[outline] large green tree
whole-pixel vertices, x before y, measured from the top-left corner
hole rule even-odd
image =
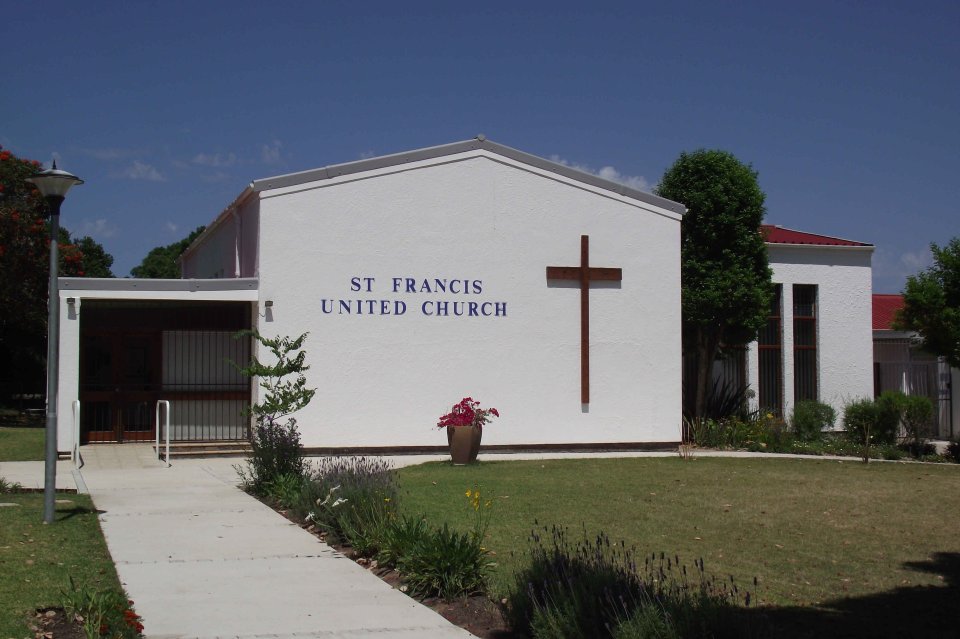
[[[923,272],[909,277],[903,294],[905,305],[898,315],[895,325],[898,329],[917,331],[923,340],[922,347],[928,352],[945,357],[952,367],[960,367],[960,237],[955,237],[943,248],[931,243],[934,264]]]
[[[42,392],[45,366],[49,255],[50,238],[45,203],[33,185],[25,181],[40,170],[39,162],[20,158],[9,151],[0,149],[0,309],[0,363],[0,401],[7,402],[12,394]],[[113,258],[89,236],[74,241],[66,228],[60,227],[58,237],[59,275],[79,277],[112,277],[110,270]]]
[[[180,277],[180,270],[176,260],[198,236],[205,230],[205,226],[200,226],[183,239],[168,245],[155,247],[147,255],[140,264],[131,270],[131,275],[136,278],[167,279],[176,279]]]
[[[82,256],[83,272],[83,277],[100,278],[112,278],[114,276],[111,270],[114,260],[113,256],[107,253],[102,246],[89,236],[85,236],[75,241],[75,244]]]
[[[712,366],[721,348],[740,346],[755,340],[759,330],[767,321],[773,288],[765,243],[760,228],[764,213],[765,196],[759,186],[756,172],[729,153],[721,150],[699,150],[682,154],[666,172],[656,190],[659,195],[683,204],[688,208],[681,225],[682,324],[685,356],[695,358],[696,370],[695,386],[694,417],[703,417],[705,410]]]

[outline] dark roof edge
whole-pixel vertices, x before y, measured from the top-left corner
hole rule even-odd
[[[190,279],[85,278],[84,278],[59,277],[59,290],[145,291],[220,291],[255,290],[259,287],[257,278]]]
[[[804,243],[798,243],[776,242],[764,241],[768,247],[787,248],[811,248],[836,250],[838,249],[849,250],[872,251],[876,249],[875,245],[863,243],[853,244],[832,244]]]
[[[566,177],[668,210],[681,215],[687,211],[682,204],[537,156],[491,141],[480,135],[474,139],[350,162],[301,172],[254,180],[251,187],[257,192],[293,186],[368,171],[477,150],[485,150],[543,170],[550,171]]]

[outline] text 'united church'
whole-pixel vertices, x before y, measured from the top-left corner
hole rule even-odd
[[[386,315],[401,316],[407,313],[409,306],[417,307],[422,315],[438,317],[507,317],[507,303],[481,300],[429,299],[409,305],[402,299],[347,299],[321,298],[321,313],[331,315]],[[475,296],[483,294],[483,281],[479,279],[391,277],[386,291],[398,295],[438,295]],[[350,290],[357,293],[374,293],[377,280],[373,277],[351,277]]]

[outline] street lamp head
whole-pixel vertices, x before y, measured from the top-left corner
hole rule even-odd
[[[43,197],[49,200],[55,198],[62,201],[68,190],[74,185],[83,184],[83,181],[76,176],[68,172],[58,169],[54,161],[51,169],[43,171],[32,177],[24,180],[35,185],[38,189]]]

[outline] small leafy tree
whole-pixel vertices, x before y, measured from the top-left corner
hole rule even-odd
[[[877,403],[869,399],[860,399],[852,402],[845,407],[843,423],[848,436],[855,441],[862,444],[862,458],[864,463],[868,463],[870,458],[870,448],[874,429],[879,417],[879,411]]]
[[[904,292],[904,305],[895,322],[895,328],[916,331],[921,336],[923,349],[931,353],[945,357],[952,367],[960,367],[960,237],[955,237],[943,248],[931,243],[934,265],[917,275],[908,278]]]
[[[894,444],[897,440],[903,416],[907,396],[899,391],[888,390],[883,392],[876,400],[877,408],[877,418],[874,430],[874,441],[886,444]]]
[[[684,204],[688,210],[681,224],[681,256],[682,312],[684,352],[696,359],[694,418],[705,416],[711,369],[720,349],[744,345],[756,339],[758,332],[767,322],[773,290],[765,242],[760,233],[765,196],[759,186],[756,172],[728,152],[719,150],[700,150],[683,154],[666,172],[656,190],[659,195]]]
[[[250,437],[252,450],[246,468],[236,467],[243,483],[252,493],[262,496],[271,491],[271,486],[277,482],[288,485],[294,480],[302,480],[308,470],[295,418],[281,420],[308,405],[316,391],[307,387],[304,372],[310,368],[305,363],[306,352],[301,349],[308,334],[304,333],[294,340],[289,337],[265,338],[256,329],[238,332],[237,338],[251,336],[272,354],[275,364],[266,364],[254,356],[246,367],[238,368],[244,375],[257,378],[258,384],[263,391],[260,401],[252,405],[249,412],[256,420]]]
[[[907,435],[908,443],[914,455],[921,456],[925,441],[925,434],[933,415],[933,404],[928,397],[920,395],[911,395],[904,397],[902,405],[902,421]]]

